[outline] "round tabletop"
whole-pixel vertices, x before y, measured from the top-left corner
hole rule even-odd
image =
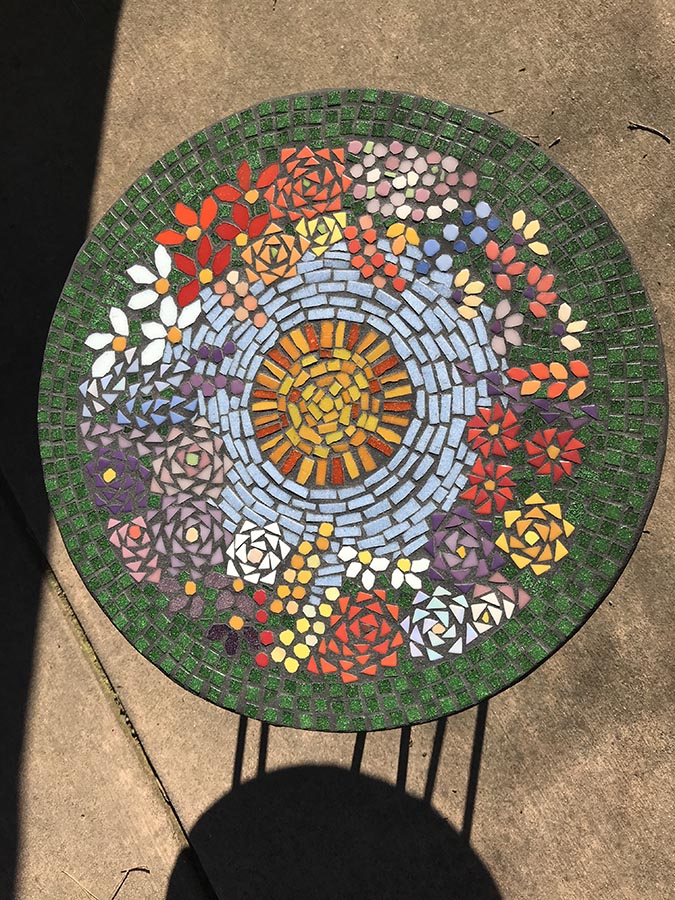
[[[613,586],[637,543],[657,486],[665,442],[666,388],[660,339],[652,308],[627,251],[607,217],[584,189],[536,145],[486,116],[439,101],[378,90],[332,90],[264,102],[201,131],[162,157],[105,214],[76,258],[52,321],[41,381],[39,427],[47,490],[67,549],[92,595],[136,649],[182,686],[216,704],[271,723],[321,730],[382,729],[425,721],[464,709],[512,685],[552,654],[581,626]]]

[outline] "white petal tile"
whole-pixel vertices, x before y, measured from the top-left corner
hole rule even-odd
[[[141,329],[144,335],[151,340],[155,340],[160,338],[164,339],[166,336],[166,330],[163,325],[157,322],[141,323]]]
[[[116,359],[115,351],[109,350],[101,354],[95,361],[92,367],[92,376],[95,378],[99,378],[107,374],[112,368]]]
[[[161,359],[163,355],[166,342],[164,338],[151,341],[141,353],[141,362],[145,365],[151,364]]]
[[[137,284],[152,284],[156,279],[156,275],[145,266],[141,265],[135,265],[127,269],[127,273],[132,280]]]
[[[160,305],[160,318],[163,324],[168,328],[176,325],[178,317],[178,310],[175,302],[171,296],[165,296]]]
[[[129,308],[136,310],[145,308],[151,305],[157,299],[158,295],[156,291],[152,289],[147,289],[131,296],[128,303]]]
[[[87,346],[95,350],[99,350],[108,345],[112,342],[114,335],[107,333],[93,333],[86,338],[85,343]]]
[[[362,566],[358,561],[354,561],[356,562],[351,563],[347,569],[346,574],[348,578],[353,578],[357,576],[361,570]]]
[[[127,316],[119,307],[111,307],[109,314],[110,321],[116,333],[125,337],[129,335],[129,328]]]
[[[193,324],[199,316],[201,312],[201,304],[198,299],[184,308],[179,315],[177,323],[179,328],[185,328]]]
[[[347,562],[353,559],[357,556],[357,550],[353,547],[349,546],[345,546],[340,549],[338,554],[338,558],[343,562]]]
[[[158,274],[165,279],[168,276],[171,270],[171,256],[165,247],[161,245],[158,245],[155,251],[154,259]]]

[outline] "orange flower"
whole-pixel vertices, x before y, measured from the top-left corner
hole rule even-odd
[[[548,399],[556,399],[566,392],[568,400],[574,400],[580,397],[586,392],[587,386],[586,379],[590,374],[587,365],[579,360],[574,360],[569,363],[569,369],[557,362],[553,362],[548,365],[540,362],[533,364],[527,369],[515,367],[507,370],[506,374],[510,379],[519,383],[521,397],[536,394],[542,386],[546,386]]]
[[[271,223],[260,238],[245,248],[242,253],[242,257],[247,266],[248,279],[252,283],[261,279],[267,286],[280,278],[291,277],[297,274],[297,263],[310,245],[310,241],[298,234],[292,235],[285,234],[278,225]]]
[[[525,499],[525,510],[507,510],[504,514],[504,532],[497,538],[496,545],[502,550],[510,555],[511,559],[519,569],[525,569],[529,567],[536,576],[544,574],[550,570],[553,564],[564,558],[569,552],[563,541],[573,533],[575,527],[564,518],[560,504],[547,502],[538,492]]]
[[[542,270],[538,265],[534,265],[528,270],[527,277],[527,282],[528,286],[524,292],[524,297],[529,300],[528,306],[533,315],[538,318],[544,318],[547,314],[546,306],[550,305],[558,296],[556,292],[551,291],[555,278],[553,274],[542,274]]]
[[[500,251],[497,243],[493,239],[485,246],[485,253],[488,259],[492,261],[492,272],[495,276],[495,284],[501,290],[506,291],[511,290],[512,286],[511,276],[517,276],[522,274],[526,267],[524,262],[515,260],[518,251],[516,247],[512,245],[507,246],[503,251]]]
[[[265,198],[270,202],[272,218],[288,217],[294,222],[304,217],[309,219],[342,209],[342,196],[352,181],[345,173],[345,152],[343,148],[335,149],[325,148],[314,151],[305,146],[301,148],[284,148],[280,152],[281,170],[278,178],[265,193]]]
[[[330,629],[317,647],[317,655],[310,658],[307,669],[314,674],[328,674],[338,672],[343,682],[348,683],[357,681],[361,675],[374,676],[378,674],[378,667],[396,667],[398,660],[398,648],[403,644],[403,637],[397,626],[399,615],[399,606],[386,602],[385,591],[376,590],[372,593],[359,592],[354,600],[344,595],[337,600],[339,611],[330,616]]]

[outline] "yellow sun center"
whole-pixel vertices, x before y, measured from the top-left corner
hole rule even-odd
[[[253,407],[255,432],[262,449],[286,476],[290,474],[300,483],[341,485],[360,478],[379,467],[378,457],[390,457],[402,440],[402,435],[409,423],[412,391],[407,372],[388,341],[373,330],[345,323],[322,322],[318,327],[308,324],[283,336],[266,358],[257,375]]]

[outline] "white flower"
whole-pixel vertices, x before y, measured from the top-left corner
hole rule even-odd
[[[427,559],[423,559],[411,560],[407,558],[401,558],[397,562],[391,578],[392,587],[396,589],[400,588],[404,582],[414,590],[420,590],[422,587],[422,582],[416,573],[420,573],[425,571],[429,568],[431,560]]]
[[[583,320],[569,321],[571,316],[572,311],[570,305],[563,301],[558,310],[558,319],[563,325],[565,330],[565,334],[561,339],[561,345],[566,349],[571,352],[580,348],[581,344],[576,335],[584,331],[587,326],[587,321]]]
[[[177,305],[172,297],[166,295],[161,302],[159,315],[161,322],[142,323],[141,328],[145,337],[149,338],[150,342],[143,350],[141,354],[141,362],[145,365],[151,364],[161,359],[164,354],[167,342],[173,345],[179,344],[182,340],[183,330],[195,322],[201,311],[201,302],[197,300],[185,307],[179,314]]]
[[[97,357],[92,366],[92,377],[97,378],[105,376],[113,367],[117,358],[116,354],[122,352],[127,348],[129,332],[128,320],[126,314],[120,309],[116,307],[110,307],[109,316],[114,333],[93,333],[86,338],[85,344],[95,350],[100,350],[110,345],[110,349],[106,350]]]
[[[265,526],[259,526],[247,519],[241,527],[226,550],[228,575],[252,583],[274,584],[278,567],[290,552],[290,547],[281,538],[281,530],[276,522]]]
[[[374,586],[376,574],[385,571],[390,563],[386,558],[375,558],[369,550],[358,551],[353,547],[346,546],[341,548],[338,554],[338,558],[345,563],[350,563],[346,571],[346,577],[355,578],[361,575],[362,586],[367,590],[371,590]]]
[[[128,302],[130,308],[136,310],[147,307],[156,301],[159,296],[167,294],[170,288],[168,277],[171,270],[171,256],[164,246],[158,245],[154,254],[156,272],[142,265],[137,264],[127,269],[127,273],[134,283],[140,285],[151,285],[153,286],[132,295]]]

